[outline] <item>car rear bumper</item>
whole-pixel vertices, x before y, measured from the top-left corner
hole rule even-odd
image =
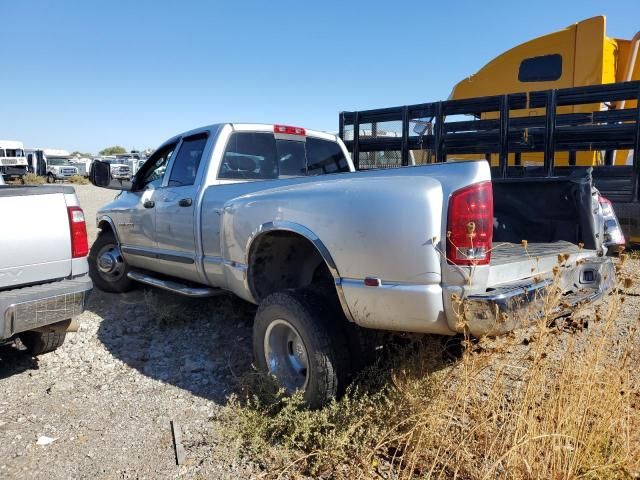
[[[557,275],[547,278],[533,279],[501,285],[485,293],[469,295],[465,298],[454,302],[454,308],[459,318],[455,322],[476,336],[501,334],[545,317],[552,319],[569,313],[580,305],[596,301],[615,286],[615,270],[611,257],[589,257],[572,266],[560,266]]]
[[[11,338],[15,334],[31,330],[73,318],[83,312],[85,307],[88,296],[92,288],[92,282],[87,274],[81,277],[0,292],[0,340]]]

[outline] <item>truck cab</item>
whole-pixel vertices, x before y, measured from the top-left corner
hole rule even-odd
[[[596,16],[573,24],[562,30],[538,37],[516,46],[493,59],[476,72],[455,85],[448,99],[466,99],[474,97],[606,84],[624,81],[640,80],[640,63],[637,58],[640,33],[630,39],[609,37],[606,33],[606,16]],[[573,155],[564,152],[555,156],[557,166],[580,165],[631,165],[631,154],[629,150],[615,151],[579,152]],[[560,107],[557,113],[590,113],[597,110],[635,108],[636,102],[632,100],[609,104],[588,104]],[[510,165],[534,165],[542,163],[542,156],[538,154],[523,154],[520,159],[510,155]],[[513,113],[513,117],[545,115],[545,108],[528,108]],[[498,118],[497,113],[485,113],[482,118]],[[492,159],[493,164],[497,164],[497,157]]]

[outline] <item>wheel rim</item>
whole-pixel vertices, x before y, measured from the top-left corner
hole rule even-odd
[[[125,263],[119,248],[115,245],[109,244],[101,248],[96,259],[97,269],[101,276],[101,277],[110,282],[114,282],[124,277],[125,273]]]
[[[269,324],[264,337],[264,351],[269,373],[275,376],[290,394],[298,390],[305,390],[307,386],[309,377],[308,364],[308,352],[301,337],[295,328],[287,321],[283,319],[277,319]]]

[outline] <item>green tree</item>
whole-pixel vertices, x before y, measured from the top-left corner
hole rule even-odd
[[[92,156],[92,154],[91,153],[76,151],[75,151],[71,153],[71,156],[74,157],[78,156],[84,158],[91,158]]]
[[[113,155],[125,153],[128,151],[124,147],[118,146],[114,146],[108,147],[100,151],[100,155]]]

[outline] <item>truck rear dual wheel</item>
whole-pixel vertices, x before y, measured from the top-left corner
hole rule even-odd
[[[30,354],[36,356],[51,352],[55,350],[63,344],[66,336],[66,332],[29,332],[31,331],[19,334],[20,340]]]
[[[253,346],[255,362],[258,369],[275,377],[278,382],[290,393],[300,390],[304,391],[304,400],[309,408],[319,408],[329,402],[344,388],[350,372],[348,349],[341,327],[344,320],[336,314],[336,310],[326,298],[309,289],[301,289],[274,293],[264,299],[257,312],[253,329]]]
[[[98,236],[91,247],[88,258],[90,276],[95,285],[101,290],[114,293],[121,293],[129,291],[134,288],[134,281],[130,279],[127,275],[129,268],[123,257],[117,240],[114,234],[109,230],[103,230]]]

